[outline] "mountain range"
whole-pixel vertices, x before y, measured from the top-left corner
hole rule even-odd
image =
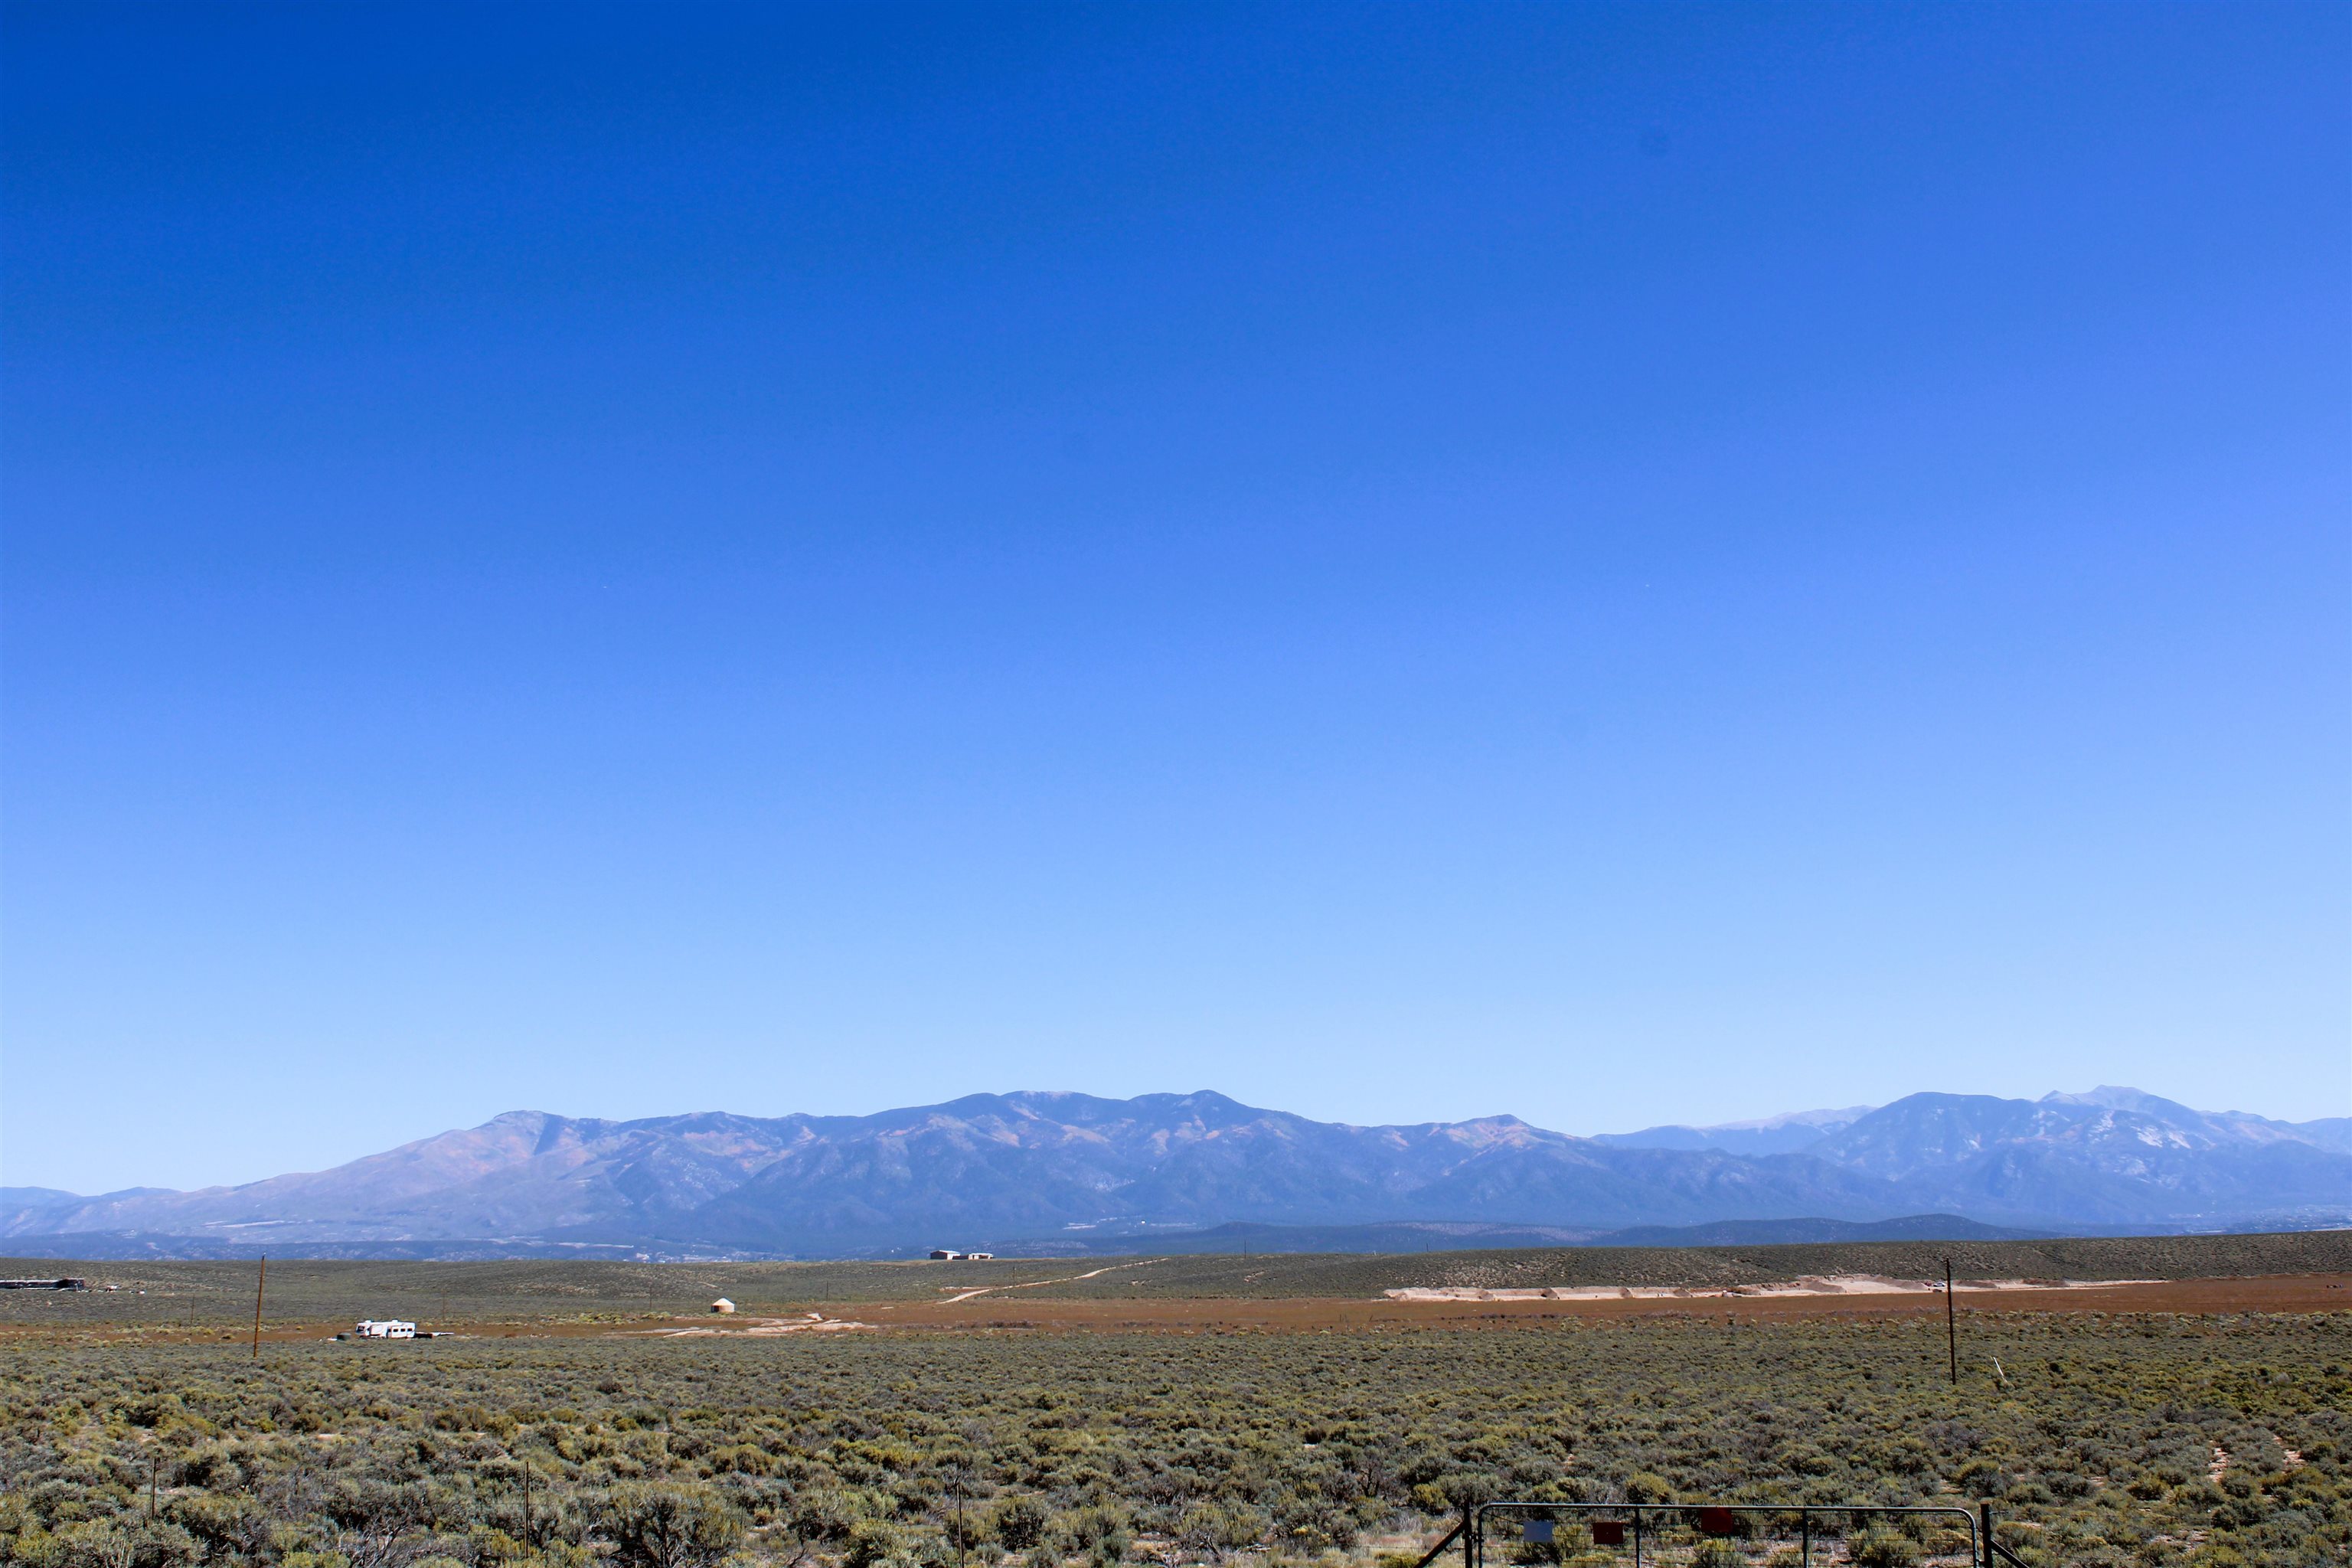
[[[89,1197],[41,1188],[0,1188],[0,1231],[19,1248],[77,1255],[481,1256],[570,1253],[766,1257],[886,1256],[937,1246],[1044,1253],[1198,1246],[1215,1226],[1270,1226],[1393,1247],[1400,1236],[1575,1239],[1748,1222],[1751,1234],[1786,1231],[1785,1222],[1999,1226],[2052,1232],[2290,1228],[2352,1223],[2352,1117],[2292,1124],[2240,1112],[2206,1113],[2136,1089],[2106,1088],[2029,1100],[1921,1092],[1883,1107],[1797,1113],[1760,1121],[1576,1138],[1506,1117],[1364,1128],[1249,1107],[1213,1091],[1109,1100],[1058,1091],[987,1095],[864,1116],[756,1118],[716,1112],[614,1121],[519,1110],[320,1172],[188,1193],[142,1188]]]

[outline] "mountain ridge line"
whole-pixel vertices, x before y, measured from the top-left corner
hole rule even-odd
[[[1876,1108],[1801,1112],[1750,1122],[1577,1138],[1501,1114],[1465,1121],[1355,1126],[1248,1106],[1212,1089],[1110,1100],[1063,1090],[983,1094],[858,1116],[750,1117],[722,1110],[617,1121],[519,1110],[320,1171],[184,1193],[140,1188],[90,1197],[37,1188],[0,1188],[0,1236],[118,1237],[158,1256],[191,1247],[471,1246],[490,1248],[713,1250],[747,1257],[879,1255],[940,1246],[1100,1251],[1112,1241],[1246,1225],[1321,1227],[1462,1225],[1605,1233],[1757,1221],[1868,1225],[1934,1215],[2011,1231],[2294,1229],[2352,1222],[2352,1128],[2343,1117],[2302,1123],[2194,1109],[2135,1089],[2107,1087],[2031,1100],[1923,1091]]]

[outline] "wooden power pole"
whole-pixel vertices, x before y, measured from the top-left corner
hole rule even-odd
[[[252,1360],[257,1363],[259,1337],[262,1321],[264,1293],[266,1287],[266,1254],[260,1259],[257,1286],[256,1308],[252,1341]]]
[[[1945,1268],[1948,1329],[1948,1363],[1951,1385],[1957,1389],[1957,1348],[1956,1309],[1953,1291],[1953,1272],[1950,1258],[1943,1259]]]

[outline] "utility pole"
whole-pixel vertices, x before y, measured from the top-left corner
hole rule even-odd
[[[1957,1389],[1957,1350],[1956,1309],[1953,1292],[1953,1273],[1951,1260],[1948,1258],[1943,1260],[1945,1268],[1948,1330],[1948,1361],[1951,1385]]]
[[[259,1337],[262,1320],[264,1292],[266,1288],[266,1254],[260,1258],[257,1286],[256,1308],[253,1332],[251,1359],[257,1363]]]

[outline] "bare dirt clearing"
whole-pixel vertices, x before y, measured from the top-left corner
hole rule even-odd
[[[1654,1299],[1689,1300],[1873,1295],[1941,1295],[1945,1287],[1940,1280],[1906,1279],[1875,1275],[1843,1275],[1832,1277],[1804,1276],[1793,1280],[1717,1287],[1601,1286],[1485,1289],[1473,1287],[1407,1288],[1382,1292],[1388,1299],[1399,1300],[1585,1300]],[[1964,1279],[1954,1282],[1954,1293],[2080,1289],[2160,1282],[2157,1280]]]

